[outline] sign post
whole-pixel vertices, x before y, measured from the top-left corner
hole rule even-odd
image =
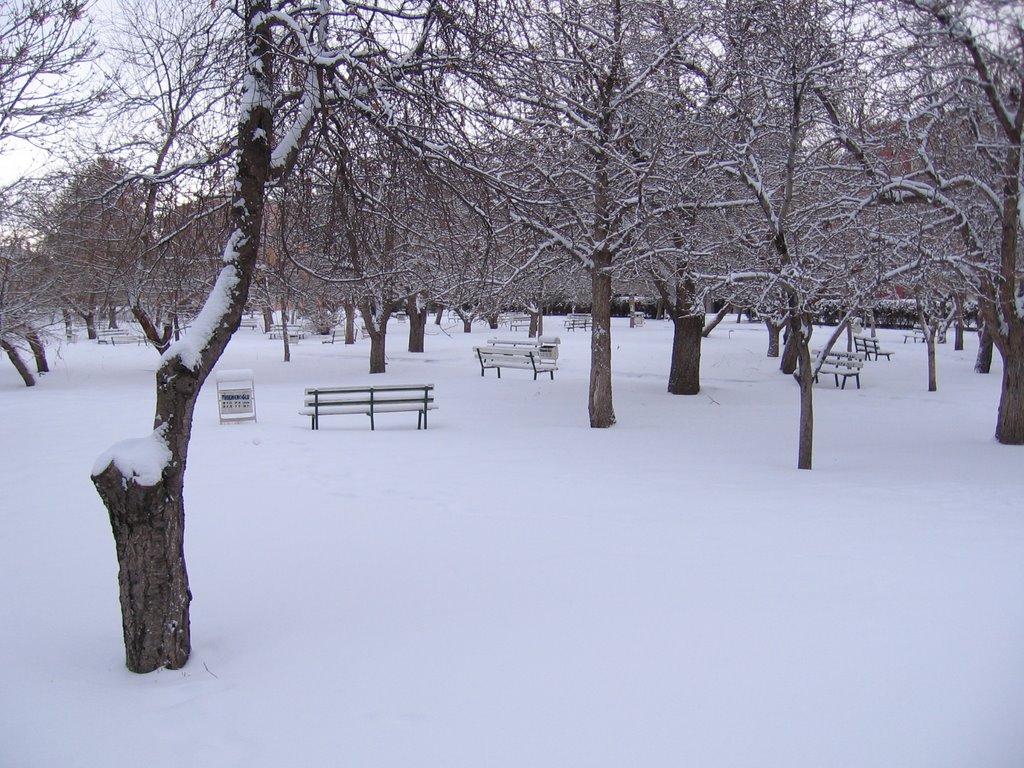
[[[245,369],[219,371],[216,375],[219,417],[220,424],[251,421],[256,422],[256,411],[254,389],[254,375],[252,370]]]

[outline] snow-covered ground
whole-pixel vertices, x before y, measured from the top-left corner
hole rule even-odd
[[[391,324],[388,374],[367,375],[367,340],[349,348],[306,339],[282,363],[280,344],[243,328],[220,365],[255,370],[258,424],[219,426],[212,379],[198,404],[188,471],[186,547],[192,592],[193,657],[185,669],[135,676],[124,669],[113,544],[105,512],[88,479],[95,458],[114,442],[149,432],[156,353],[146,348],[80,342],[51,352],[53,372],[26,390],[7,360],[0,367],[0,581],[3,597],[0,633],[0,767],[343,766],[350,768],[844,768],[1020,768],[1024,761],[1024,452],[993,441],[1000,373],[973,374],[976,338],[963,353],[939,347],[939,392],[926,392],[925,348],[880,330],[895,359],[867,363],[862,390],[815,387],[815,470],[796,471],[797,388],[766,355],[762,325],[725,323],[705,342],[700,396],[665,394],[671,335],[667,322],[613,329],[616,427],[592,431],[587,418],[589,336],[547,321],[563,342],[555,382],[517,371],[482,377],[469,349],[492,335],[485,329],[448,336],[431,324],[425,355],[406,353],[405,325]],[[369,382],[436,383],[438,404],[428,431],[417,431],[412,413],[382,416],[374,433],[363,415],[328,418],[317,433],[298,412],[304,386]]]

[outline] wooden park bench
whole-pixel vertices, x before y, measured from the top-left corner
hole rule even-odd
[[[824,362],[813,378],[817,383],[819,374],[834,375],[836,386],[844,390],[848,378],[855,378],[858,390],[860,386],[860,374],[864,364],[864,354],[857,352],[845,352],[831,351],[826,356]]]
[[[290,342],[296,342],[305,338],[305,332],[299,328],[288,327],[288,338]],[[268,329],[269,339],[282,339],[283,335],[283,330],[281,324],[275,324]]]
[[[327,344],[344,343],[346,336],[346,332],[344,328],[333,328],[330,332],[322,341],[323,344]],[[354,327],[353,332],[353,337],[356,337],[356,330]]]
[[[585,330],[590,329],[592,322],[592,317],[590,314],[576,313],[571,313],[566,316],[564,323],[564,327],[568,330],[574,330],[578,328]]]
[[[915,343],[919,342],[923,343],[926,342],[926,337],[924,331],[920,328],[915,328],[904,333],[903,338],[904,345],[909,340]]]
[[[96,331],[97,338],[96,339],[97,343],[114,345],[118,344],[131,343],[142,344],[146,339],[125,329],[107,328],[109,329],[101,329]]]
[[[557,345],[546,345],[536,340],[532,340],[520,343],[510,343],[503,341],[494,340],[486,346],[473,347],[481,366],[481,375],[484,376],[487,368],[496,368],[498,378],[501,378],[501,368],[515,368],[532,370],[535,381],[540,373],[549,373],[552,381],[557,367]]]
[[[855,351],[864,355],[866,360],[878,359],[881,356],[885,356],[887,360],[891,360],[891,356],[896,353],[881,348],[877,338],[860,336],[853,337]]]
[[[304,391],[304,405],[299,414],[311,416],[311,429],[318,430],[320,416],[356,414],[369,415],[371,430],[375,430],[375,415],[387,412],[418,412],[417,429],[427,429],[427,411],[436,409],[433,384],[414,385],[387,385],[352,387],[309,388]]]

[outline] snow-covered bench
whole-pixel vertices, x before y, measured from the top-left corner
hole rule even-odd
[[[919,342],[923,343],[927,340],[923,329],[919,328],[915,328],[903,334],[903,343],[905,344],[909,339],[915,343]]]
[[[832,351],[827,354],[823,364],[813,378],[816,382],[819,374],[834,375],[836,386],[844,389],[848,378],[855,378],[858,390],[860,386],[860,374],[864,364],[864,354],[857,352],[840,352]],[[840,387],[840,377],[842,382]]]
[[[97,339],[97,343],[103,344],[106,343],[111,345],[122,344],[132,342],[140,344],[145,340],[143,338],[125,329],[120,329],[112,328],[110,329],[101,329],[96,331]]]
[[[552,381],[554,372],[557,368],[557,346],[554,355],[543,350],[541,343],[535,341],[531,343],[515,344],[495,343],[473,348],[481,365],[481,375],[484,376],[487,368],[495,368],[500,379],[502,368],[515,368],[532,370],[536,381],[539,373],[549,373]]]
[[[305,338],[306,334],[301,328],[288,327],[288,338],[290,342],[296,342]],[[278,339],[282,339],[283,335],[283,329],[280,324],[276,324],[268,328],[269,338],[273,340]]]
[[[853,336],[855,351],[864,354],[866,360],[871,360],[873,354],[875,361],[881,356],[885,356],[888,361],[895,352],[882,349],[879,344],[877,338],[858,336]]]
[[[371,430],[375,429],[375,414],[387,412],[418,412],[417,429],[427,429],[427,412],[437,408],[434,399],[434,384],[419,384],[415,385],[387,385],[356,387],[310,388],[304,391],[304,406],[299,413],[311,417],[311,427],[315,430],[319,429],[319,417],[331,415],[364,414],[370,417]]]
[[[587,331],[591,326],[592,322],[592,318],[591,314],[575,313],[568,314],[564,322],[564,327],[568,330],[573,330],[580,328]]]

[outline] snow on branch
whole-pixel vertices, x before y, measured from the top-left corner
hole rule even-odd
[[[123,440],[113,445],[97,457],[91,473],[93,477],[100,476],[112,463],[122,476],[125,483],[131,482],[140,486],[155,486],[161,482],[164,470],[169,466],[172,460],[172,455],[165,437],[166,426],[162,426],[146,437]]]

